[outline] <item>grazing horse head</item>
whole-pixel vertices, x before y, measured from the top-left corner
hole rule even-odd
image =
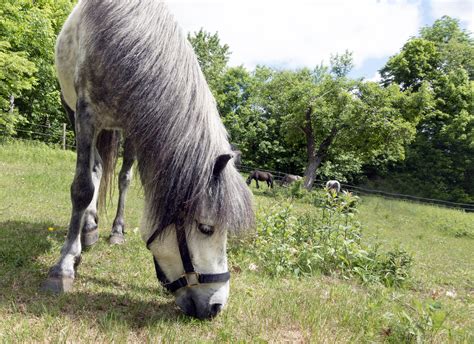
[[[226,254],[227,232],[236,228],[229,228],[235,220],[231,218],[238,214],[245,214],[246,218],[242,222],[252,221],[253,214],[249,212],[250,208],[249,199],[241,199],[232,196],[242,192],[242,184],[235,174],[233,166],[226,167],[232,155],[224,153],[217,158],[207,187],[199,197],[192,218],[183,214],[172,224],[163,229],[161,233],[157,231],[153,232],[150,237],[147,230],[142,232],[154,256],[157,275],[166,288],[175,294],[177,304],[186,314],[200,318],[207,318],[214,317],[223,307],[227,301],[229,293],[229,277]]]

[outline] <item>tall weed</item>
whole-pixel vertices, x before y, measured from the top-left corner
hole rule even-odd
[[[362,225],[357,219],[357,209],[360,199],[347,191],[339,194],[328,190],[322,193],[304,193],[295,188],[288,191],[293,197],[257,215],[257,231],[256,236],[240,242],[231,253],[250,256],[260,270],[272,276],[290,275],[303,276],[317,273],[336,274],[344,278],[359,277],[364,283],[381,283],[388,286],[400,286],[405,284],[409,278],[412,259],[410,255],[400,249],[384,253],[380,252],[378,246],[365,246],[361,243]],[[314,206],[313,211],[297,216],[294,211],[292,201],[296,197],[306,197]]]

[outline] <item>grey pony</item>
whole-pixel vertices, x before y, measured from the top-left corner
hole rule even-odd
[[[99,140],[102,133],[112,130],[122,130],[135,149],[139,173],[145,196],[145,213],[142,219],[141,232],[145,241],[156,231],[159,235],[149,248],[170,280],[178,278],[182,270],[176,238],[172,235],[178,222],[185,227],[191,257],[196,269],[205,273],[220,273],[227,270],[225,247],[227,232],[250,228],[255,224],[251,194],[231,160],[222,165],[222,157],[231,157],[231,149],[214,101],[197,61],[195,54],[163,2],[154,0],[81,0],[68,18],[58,38],[56,49],[56,66],[64,102],[75,117],[77,156],[76,172],[71,187],[72,213],[67,237],[57,263],[50,270],[43,288],[57,292],[70,291],[81,256],[81,232],[88,218],[95,212],[101,180],[112,173],[110,158],[114,149],[112,135],[105,135],[106,139]],[[227,282],[186,288],[175,294],[177,304],[187,314],[201,318],[210,318],[220,311],[227,301],[229,286]],[[199,228],[206,228],[206,233],[200,233]]]

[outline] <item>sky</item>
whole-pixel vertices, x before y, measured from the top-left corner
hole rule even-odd
[[[259,64],[280,68],[314,67],[323,63],[328,63],[331,54],[342,53],[346,50],[353,52],[355,66],[350,75],[355,78],[363,77],[369,80],[377,80],[379,69],[384,66],[389,57],[397,53],[409,38],[417,35],[420,28],[431,24],[444,14],[459,19],[463,28],[474,33],[474,0],[167,0],[169,6],[184,32],[196,32],[201,28],[213,34],[217,32],[221,42],[229,45],[231,54],[229,65],[234,66],[242,65],[251,70]]]

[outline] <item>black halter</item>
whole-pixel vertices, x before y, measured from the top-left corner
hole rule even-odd
[[[178,223],[176,226],[177,240],[179,248],[180,254],[184,269],[183,275],[175,281],[170,282],[159,265],[155,257],[153,257],[156,274],[157,278],[166,289],[172,293],[183,287],[192,287],[201,284],[227,282],[230,278],[230,272],[227,272],[215,274],[202,274],[195,271],[190,255],[186,239],[186,235],[184,227],[182,223]],[[155,231],[147,241],[147,248],[152,243],[157,236],[158,231]]]

